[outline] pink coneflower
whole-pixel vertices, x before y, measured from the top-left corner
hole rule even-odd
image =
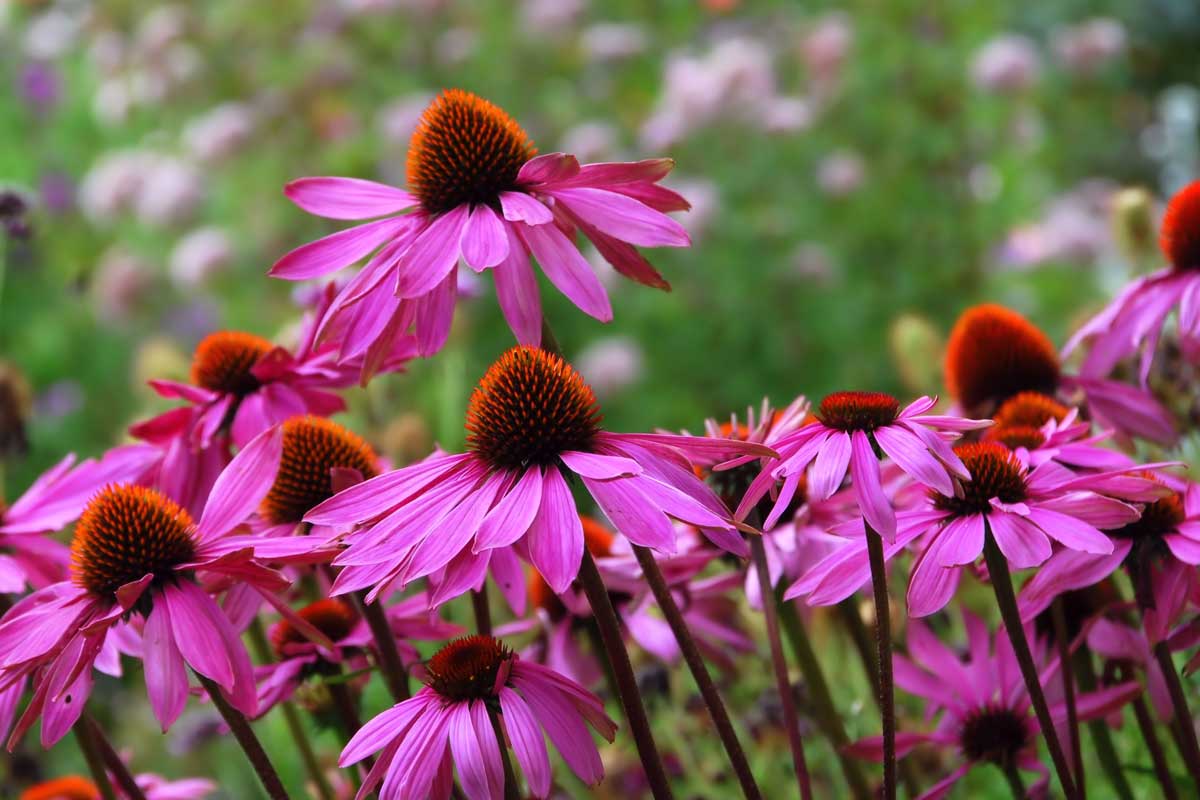
[[[1083,588],[1099,582],[1123,566],[1129,574],[1152,644],[1164,640],[1185,609],[1190,597],[1200,589],[1196,566],[1200,564],[1200,484],[1186,483],[1178,491],[1167,485],[1164,478],[1146,472],[1144,477],[1152,486],[1135,499],[1146,500],[1125,524],[1114,522],[1103,526],[1113,549],[1107,553],[1059,551],[1048,559],[1021,592],[1022,616],[1028,619],[1048,607],[1053,598],[1064,592]]]
[[[731,532],[734,526],[719,498],[693,473],[688,454],[733,458],[744,454],[771,455],[771,449],[753,444],[667,434],[616,434],[603,431],[594,395],[575,370],[560,358],[534,347],[514,347],[491,366],[472,395],[467,416],[469,453],[436,455],[417,464],[379,476],[341,492],[306,515],[308,523],[345,527],[362,522],[363,528],[346,536],[347,549],[333,562],[343,567],[334,588],[335,595],[372,586],[369,598],[440,570],[434,602],[442,602],[482,583],[493,555],[513,548],[534,565],[556,593],[564,592],[579,573],[585,538],[567,477],[576,475],[617,529],[634,542],[670,554],[677,548],[671,517],[704,529]]]
[[[17,603],[0,622],[0,689],[32,675],[35,692],[9,743],[16,742],[38,717],[42,717],[42,743],[48,747],[63,736],[80,714],[92,689],[92,668],[113,627],[135,614],[144,621],[143,654],[147,689],[152,709],[165,730],[182,712],[189,692],[185,665],[219,685],[233,706],[247,715],[255,713],[255,688],[249,659],[235,628],[198,579],[207,578],[215,589],[235,582],[248,584],[269,599],[289,581],[253,561],[248,550],[230,552],[214,547],[214,542],[247,517],[255,501],[245,492],[246,476],[255,472],[273,444],[267,436],[249,444],[221,476],[198,524],[184,510],[156,490],[124,484],[109,485],[91,500],[77,523],[71,548],[70,579],[47,587]]]
[[[1086,372],[1078,376],[1065,374],[1052,342],[1041,330],[1015,311],[996,304],[983,304],[968,308],[958,319],[948,339],[944,364],[946,387],[965,413],[973,415],[991,415],[1006,401],[1021,393],[1035,392],[1071,405],[1083,399],[1092,419],[1102,427],[1164,443],[1173,442],[1177,436],[1172,415],[1148,391]]]
[[[1169,264],[1167,268],[1136,280],[1124,288],[1114,300],[1075,334],[1064,349],[1068,354],[1085,342],[1089,348],[1081,370],[1081,375],[1098,378],[1108,376],[1121,360],[1140,352],[1140,376],[1144,384],[1149,373],[1157,344],[1167,317],[1178,308],[1178,334],[1183,351],[1193,362],[1200,353],[1200,180],[1183,187],[1171,200],[1165,214],[1160,235],[1160,246]]]
[[[908,633],[910,658],[894,655],[896,685],[929,702],[929,715],[942,715],[930,733],[902,732],[897,736],[897,755],[903,756],[919,745],[928,743],[955,751],[964,763],[925,792],[921,798],[941,798],[976,765],[991,763],[1006,771],[1023,770],[1039,773],[1041,786],[1049,776],[1036,751],[1040,731],[1009,637],[998,633],[991,648],[986,624],[969,613],[963,613],[969,639],[969,658],[964,662],[920,622],[911,622]],[[1141,692],[1140,684],[1134,681],[1079,695],[1075,700],[1080,720],[1100,718],[1124,705]],[[1051,659],[1042,641],[1033,648],[1042,683],[1051,702],[1051,715],[1056,728],[1067,720],[1066,704],[1055,701],[1054,691],[1062,682],[1051,680],[1062,665]],[[882,761],[881,737],[868,737],[849,746],[853,755]],[[1031,788],[1031,796],[1036,796],[1037,786]]]
[[[670,159],[580,165],[573,156],[557,152],[539,156],[523,129],[500,108],[468,92],[454,89],[442,92],[425,111],[410,144],[407,163],[408,191],[360,179],[324,177],[299,179],[286,186],[286,195],[305,211],[331,219],[380,219],[342,231],[289,252],[272,267],[271,275],[301,281],[333,272],[375,253],[355,279],[339,295],[325,317],[323,335],[340,340],[342,358],[350,358],[415,327],[420,353],[430,355],[442,348],[448,334],[456,298],[456,266],[461,260],[476,272],[492,269],[499,303],[520,344],[539,345],[541,334],[541,308],[531,254],[549,280],[584,312],[607,323],[613,316],[607,293],[571,237],[578,229],[618,272],[642,284],[666,289],[668,284],[635,247],[687,246],[690,240],[682,227],[663,213],[688,209],[685,199],[657,184],[674,167]]]
[[[807,497],[818,501],[828,499],[840,486],[849,472],[860,511],[874,530],[890,541],[896,535],[896,515],[891,501],[883,490],[876,446],[914,480],[948,495],[953,494],[953,475],[966,479],[970,475],[944,438],[946,434],[955,434],[991,425],[989,420],[974,420],[926,414],[937,402],[931,397],[922,397],[901,410],[898,400],[884,393],[840,392],[824,397],[817,412],[817,419],[774,443],[780,454],[778,463],[770,462],[744,496],[737,510],[737,519],[743,519],[780,478],[784,482],[765,527],[769,529],[790,502],[807,474]]]
[[[136,775],[134,779],[146,800],[201,800],[213,794],[218,788],[216,784],[206,779],[192,778],[173,781],[155,774],[144,773]],[[68,775],[35,784],[26,788],[19,796],[17,800],[102,800],[103,795],[92,781],[78,775]],[[119,800],[128,800],[128,795],[114,782],[113,787]]]
[[[1107,618],[1099,618],[1087,630],[1087,646],[1102,658],[1133,666],[1145,673],[1147,694],[1156,713],[1162,721],[1169,722],[1175,717],[1175,708],[1163,673],[1152,651],[1153,646],[1143,630],[1118,623]]]
[[[618,726],[604,714],[603,702],[580,686],[545,667],[518,658],[498,640],[484,636],[470,636],[451,641],[426,663],[427,684],[413,696],[370,720],[343,749],[338,765],[345,767],[382,750],[357,796],[363,798],[382,782],[381,796],[407,800],[450,798],[456,769],[463,794],[470,800],[498,800],[505,796],[505,770],[497,730],[502,732],[526,778],[529,792],[537,798],[547,798],[551,787],[551,770],[543,733],[548,736],[570,769],[587,784],[596,785],[605,772],[587,725],[611,742]]]
[[[7,507],[0,498],[0,593],[21,593],[29,585],[40,589],[65,578],[69,559],[69,548],[43,535],[62,529],[78,517],[90,497],[108,482],[130,480],[136,476],[136,470],[108,460],[97,462],[90,459],[76,464],[74,455],[68,455],[36,479],[20,498]]]
[[[1050,397],[1036,392],[1021,392],[1001,405],[994,417],[995,424],[984,433],[983,440],[1000,442],[1015,452],[1023,463],[1033,468],[1051,460],[1073,470],[1119,470],[1135,465],[1131,458],[1102,444],[1111,437],[1111,432],[1092,433],[1092,425],[1078,421],[1078,409],[1068,408]]]
[[[896,539],[884,553],[889,559],[922,535],[927,535],[912,570],[908,592],[909,615],[921,618],[944,607],[956,590],[962,568],[975,563],[983,551],[985,537],[990,534],[1003,554],[1015,569],[1039,566],[1052,556],[1051,540],[1056,541],[1068,551],[1104,555],[1112,553],[1113,543],[1097,527],[1115,527],[1137,519],[1138,510],[1122,502],[1088,490],[1091,485],[1103,485],[1104,476],[1079,476],[1050,461],[1031,471],[1009,450],[997,441],[960,444],[955,450],[971,477],[954,492],[946,495],[933,489],[919,506],[899,513]],[[856,591],[869,577],[866,542],[860,526],[850,522],[842,530],[852,537],[850,543],[822,561],[790,589],[784,597],[808,594],[809,604],[822,605],[838,602]]]

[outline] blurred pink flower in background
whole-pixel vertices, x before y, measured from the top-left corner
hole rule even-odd
[[[611,336],[593,341],[573,361],[584,379],[594,390],[599,397],[604,398],[617,394],[637,383],[644,373],[644,352],[637,340],[626,336]]]
[[[1033,41],[1027,37],[1015,34],[1004,34],[987,41],[974,55],[970,67],[971,76],[977,86],[986,91],[999,94],[1014,94],[1030,88],[1037,79],[1041,69],[1041,59]]]
[[[1108,63],[1124,54],[1127,44],[1127,36],[1124,26],[1116,18],[1098,17],[1055,31],[1052,46],[1058,59],[1068,71],[1081,75],[1092,75]]]
[[[169,257],[168,266],[170,276],[173,282],[182,288],[195,288],[203,285],[232,265],[234,253],[232,240],[221,228],[205,227],[190,232],[177,242]]]
[[[819,17],[801,37],[799,44],[801,58],[818,93],[824,94],[837,83],[853,43],[854,35],[853,24],[849,15],[842,12],[830,12]]]
[[[183,129],[182,138],[185,147],[192,157],[201,163],[213,163],[221,161],[235,154],[249,141],[255,131],[257,122],[254,110],[247,104],[236,102],[228,102],[217,106],[188,122]]]
[[[520,15],[524,29],[539,36],[559,35],[569,31],[578,25],[587,8],[587,0],[520,0]]]
[[[104,253],[96,267],[91,290],[93,303],[98,317],[110,323],[128,323],[138,309],[147,301],[155,282],[154,272],[144,260],[115,245]]]
[[[828,195],[835,197],[842,197],[853,193],[861,187],[866,179],[866,167],[862,157],[852,151],[840,150],[825,157],[818,164],[816,177],[818,186]]]
[[[631,58],[645,51],[649,45],[649,38],[644,27],[634,23],[597,23],[586,28],[581,35],[580,46],[588,62],[608,63]]]

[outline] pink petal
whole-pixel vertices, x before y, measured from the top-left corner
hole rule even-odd
[[[421,233],[400,258],[397,296],[407,299],[421,297],[434,290],[454,268],[459,259],[462,234],[469,217],[469,206],[461,205],[436,218]]]
[[[583,477],[585,486],[617,530],[635,544],[649,547],[664,553],[674,553],[676,548],[674,527],[663,511],[649,503],[631,478],[606,481],[598,481]]]
[[[527,780],[531,793],[536,797],[545,797],[549,794],[551,777],[549,758],[542,732],[524,699],[516,692],[505,686],[499,690],[502,723],[518,763]]]
[[[565,592],[578,575],[583,553],[584,543],[582,524],[570,490],[556,466],[549,466],[544,473],[541,504],[528,532],[526,539],[530,559],[555,593]]]
[[[549,280],[578,307],[587,314],[603,322],[609,322],[612,318],[612,309],[606,291],[586,260],[572,242],[555,225],[522,226],[521,234]]]
[[[553,212],[543,203],[530,195],[523,192],[501,192],[499,198],[503,215],[506,220],[513,222],[523,222],[528,225],[539,225],[553,222]]]
[[[188,682],[183,658],[175,642],[171,629],[170,612],[166,601],[155,604],[146,622],[142,636],[143,648],[144,676],[148,695],[152,709],[164,733],[179,716],[185,707],[188,693]]]
[[[463,230],[461,243],[463,259],[470,267],[478,272],[485,268],[493,267],[506,259],[510,248],[507,226],[487,204],[475,205]]]
[[[445,344],[449,336],[457,294],[457,271],[452,269],[441,283],[425,296],[414,301],[417,305],[415,325],[418,352],[423,358],[436,354]]]
[[[216,537],[228,532],[245,521],[258,507],[273,485],[282,455],[282,428],[273,427],[260,434],[240,451],[216,480],[198,526],[198,533],[202,540]]]
[[[502,497],[487,515],[480,527],[473,545],[474,552],[510,545],[525,535],[533,521],[541,504],[543,480],[540,468],[534,466],[526,469],[514,485]]]
[[[289,252],[274,264],[268,274],[272,276],[288,280],[306,280],[322,276],[357,262],[388,240],[400,234],[414,223],[410,217],[385,219],[346,229],[304,245]]]
[[[685,229],[673,219],[625,195],[592,188],[580,188],[562,189],[546,190],[566,206],[577,216],[604,233],[631,244],[646,247],[685,247],[691,244]]]
[[[910,616],[915,617],[927,616],[943,608],[950,600],[959,582],[960,568],[941,567],[937,552],[944,532],[938,534],[917,559],[914,565],[907,594],[907,599]]]
[[[573,155],[562,153],[549,153],[537,156],[524,164],[519,171],[517,179],[518,184],[525,185],[558,182],[566,180],[578,174],[581,166]]]
[[[421,690],[413,697],[385,710],[365,724],[354,735],[342,750],[338,760],[338,766],[345,768],[380,750],[393,740],[403,737],[414,721],[430,704],[434,696],[430,690]]]
[[[565,451],[559,455],[564,464],[573,472],[585,477],[601,480],[638,475],[642,473],[642,467],[632,459],[620,456],[574,451]]]
[[[299,207],[311,214],[332,219],[367,219],[395,213],[417,204],[417,200],[406,192],[397,188],[373,181],[342,177],[307,177],[292,181],[284,188],[284,194]]]
[[[819,451],[809,472],[809,497],[814,500],[824,500],[829,498],[840,486],[845,476],[850,461],[852,448],[850,436],[842,431],[837,431],[828,437]]]
[[[485,755],[483,744],[477,735],[470,706],[482,703],[477,700],[452,704],[448,710],[449,721],[448,728],[449,743],[458,772],[460,785],[468,800],[499,800],[503,795],[503,789],[497,794],[489,783],[489,770],[485,760],[493,753],[497,762],[500,758],[494,735],[489,729],[488,735],[491,740],[491,751]]]
[[[506,227],[505,233],[509,240],[509,248],[507,258],[495,267],[492,272],[499,304],[506,320],[520,344],[538,347],[541,341],[542,315],[539,290],[535,274],[524,247],[514,233]]]
[[[1035,505],[1030,508],[1029,519],[1043,530],[1048,535],[1062,544],[1072,549],[1102,555],[1110,554],[1113,550],[1113,542],[1097,529],[1074,517]]]
[[[185,581],[174,584],[168,584],[155,599],[166,604],[173,638],[184,660],[196,671],[212,680],[224,689],[231,690],[234,682],[233,665],[217,626],[230,624],[212,599],[193,583]]]
[[[953,496],[953,484],[945,469],[937,459],[931,455],[920,439],[899,426],[886,426],[875,430],[874,435],[881,449],[909,475],[924,485],[946,496]]]
[[[1037,527],[1019,515],[998,511],[988,514],[988,523],[997,545],[1012,567],[1019,569],[1029,568],[1043,564],[1051,555],[1051,545],[1044,533]]]
[[[973,563],[982,552],[984,543],[984,519],[982,515],[974,514],[965,517],[955,518],[945,526],[938,539],[937,564],[943,567],[955,567]]]
[[[851,453],[850,470],[860,510],[867,522],[875,531],[887,541],[894,541],[896,529],[896,517],[890,501],[884,493],[881,483],[879,464],[867,434],[862,431],[854,431],[851,437]]]
[[[539,681],[513,675],[512,684],[525,698],[530,708],[571,770],[588,785],[596,785],[604,776],[603,764],[586,726],[579,714],[570,703],[566,701],[558,691],[546,687]]]

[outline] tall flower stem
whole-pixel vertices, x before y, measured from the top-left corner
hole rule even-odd
[[[1017,767],[1015,763],[1009,762],[1001,767],[1011,791],[1013,795],[1014,800],[1026,800],[1027,794],[1024,784]]]
[[[398,702],[409,699],[411,695],[408,680],[408,675],[401,660],[394,635],[380,602],[367,603],[365,590],[354,595],[357,608],[366,621],[374,637],[384,679],[394,700]]]
[[[1132,790],[1123,771],[1106,721],[1102,719],[1094,719],[1086,723],[1100,763],[1116,796],[1121,800],[1134,800]],[[1085,643],[1074,654],[1075,673],[1081,691],[1087,693],[1096,691],[1099,684],[1091,654]]]
[[[1163,749],[1155,731],[1155,724],[1148,707],[1142,695],[1138,695],[1132,702],[1134,713],[1147,750],[1150,755],[1156,777],[1163,793],[1164,800],[1179,800],[1178,791],[1170,772]]]
[[[773,668],[779,693],[783,716],[801,797],[805,800],[812,800],[811,780],[808,771],[799,726],[799,721],[786,660],[781,644],[779,623],[776,606],[771,600],[774,595],[771,585],[765,548],[761,535],[748,535],[752,561],[758,578]],[[753,526],[759,524],[753,511],[748,521]]]
[[[334,793],[312,747],[299,714],[291,700],[285,700],[279,705],[294,744],[321,800],[333,800]],[[249,635],[256,659],[261,663],[268,663],[272,660],[271,651],[260,618],[256,617],[252,620],[249,630]]]
[[[1067,714],[1067,726],[1071,746],[1074,778],[1081,796],[1086,796],[1086,790],[1074,677],[1071,669],[1070,648],[1065,613],[1061,595],[1053,600],[1051,611],[1054,629],[1054,638],[1056,642],[1060,664],[1060,673],[1064,687],[1064,698]]]
[[[512,765],[505,737],[501,728],[497,714],[493,709],[489,709],[488,713],[501,755],[504,775],[504,794],[505,800],[521,800],[521,795],[518,783]]]
[[[1189,775],[1200,776],[1200,745],[1198,745],[1194,721],[1177,670],[1166,642],[1161,640],[1153,648],[1154,656],[1163,675],[1172,700],[1179,731],[1181,753],[1188,768]]]
[[[208,693],[214,705],[230,728],[271,800],[291,800],[279,776],[246,718],[225,699],[219,686],[209,678],[199,673],[195,674]]]
[[[95,784],[104,800],[117,800],[117,795],[110,781],[92,730],[86,718],[82,718],[75,723],[73,730],[80,749],[87,763]]]
[[[114,748],[96,721],[89,713],[85,711],[81,720],[86,726],[98,753],[107,770],[121,790],[126,800],[146,800],[144,794],[126,765]]]
[[[622,638],[618,619],[603,580],[589,551],[585,547],[579,577],[599,628],[606,658],[610,660],[617,683],[618,694],[648,780],[653,797],[657,800],[665,800],[673,797],[653,736],[630,659]]]
[[[890,601],[887,586],[887,577],[882,538],[863,518],[869,558],[875,613],[879,676],[878,695],[883,734],[884,774],[882,797],[886,800],[895,800],[897,793],[896,779],[897,771],[895,737],[896,730],[890,609]]]
[[[1079,796],[1066,758],[1055,729],[1021,620],[1007,561],[996,544],[990,530],[986,530],[984,545],[984,557],[1002,618],[1036,714],[1042,734],[1046,741],[1059,781],[1068,800],[1072,800]]]
[[[758,799],[762,797],[723,701],[664,577],[651,551],[645,547],[634,544],[633,549],[646,580],[659,606],[679,645],[682,654],[698,686],[723,746],[733,767],[743,793],[747,798]]]
[[[856,798],[869,799],[871,793],[857,761],[845,753],[844,749],[849,742],[842,720],[837,711],[821,666],[803,623],[793,603],[780,598],[779,591],[774,594],[783,631],[792,646],[793,654],[804,676],[820,726],[836,753],[851,793]]]
[[[483,636],[492,636],[492,625],[487,584],[485,582],[479,590],[471,592],[472,605],[476,624],[476,632]]]

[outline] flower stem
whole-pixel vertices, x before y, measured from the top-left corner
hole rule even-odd
[[[1167,643],[1161,640],[1153,647],[1153,652],[1163,676],[1171,697],[1180,736],[1180,750],[1191,776],[1200,776],[1200,745],[1198,745],[1194,721]]]
[[[1123,771],[1106,721],[1101,718],[1088,721],[1087,726],[1097,754],[1098,760],[1119,800],[1133,800],[1133,792]],[[1099,683],[1095,670],[1090,650],[1087,650],[1086,641],[1074,655],[1075,672],[1081,692],[1095,692]]]
[[[489,708],[488,713],[501,755],[504,774],[504,794],[505,800],[520,800],[521,795],[518,783],[512,766],[507,744],[496,713],[493,709]]]
[[[145,795],[126,765],[107,738],[98,724],[92,716],[85,711],[83,717],[88,727],[100,756],[106,767],[109,774],[113,777],[124,796],[123,800],[146,800]]]
[[[312,747],[295,706],[289,699],[279,703],[290,735],[321,800],[334,800],[334,793]],[[256,617],[252,620],[249,630],[249,635],[256,659],[261,663],[271,663],[272,657],[260,617]]]
[[[844,749],[849,742],[842,720],[837,711],[822,669],[800,617],[792,602],[782,600],[777,591],[775,595],[780,620],[784,634],[792,646],[793,654],[804,676],[818,720],[825,735],[833,747],[853,796],[864,800],[871,797],[871,793],[857,761],[845,753]]]
[[[1163,749],[1155,731],[1155,724],[1147,705],[1142,695],[1138,695],[1132,702],[1134,713],[1147,750],[1150,754],[1155,774],[1159,784],[1163,791],[1164,800],[1178,800],[1179,796],[1176,786],[1170,772]]]
[[[775,604],[769,601],[773,596],[765,548],[760,534],[748,536],[752,559],[758,579],[772,662],[781,703],[783,716],[801,796],[805,800],[812,800],[811,782],[807,767],[799,726],[799,720],[785,656],[781,644],[778,615]],[[750,521],[753,526],[757,521],[752,514]]]
[[[744,795],[753,799],[762,797],[723,701],[665,579],[650,549],[639,545],[633,545],[634,552],[657,603],[670,627],[703,698],[723,746],[732,765]]]
[[[110,781],[94,735],[94,731],[88,723],[88,719],[85,717],[78,720],[73,727],[74,734],[80,749],[87,763],[95,784],[104,800],[117,800],[117,795]]]
[[[408,681],[408,675],[401,660],[393,632],[380,602],[367,603],[365,590],[354,595],[356,605],[366,621],[374,637],[379,658],[379,664],[385,681],[394,700],[399,703],[411,697]]]
[[[1007,561],[996,544],[990,530],[986,530],[984,545],[984,556],[1001,615],[1037,717],[1042,734],[1047,744],[1059,781],[1068,800],[1079,797],[1065,756],[1057,735],[1042,688],[1036,666],[1023,628]]]
[[[230,728],[243,751],[246,755],[271,800],[291,800],[279,776],[246,718],[226,700],[219,686],[209,678],[197,672],[196,676],[208,693],[214,705]]]
[[[656,746],[629,656],[623,641],[618,620],[602,578],[589,551],[585,547],[579,577],[600,630],[605,655],[610,661],[617,681],[618,695],[628,722],[654,798],[658,800],[666,800],[673,797],[671,789]]]
[[[896,779],[897,775],[895,740],[896,727],[894,695],[890,601],[887,586],[887,577],[882,538],[864,519],[865,532],[870,565],[875,613],[879,676],[878,693],[883,735],[884,773],[882,796],[886,800],[895,800],[897,793]]]
[[[1001,768],[1015,800],[1025,800],[1027,793],[1015,762],[1010,761],[1000,767]]]
[[[487,584],[485,582],[478,591],[471,591],[471,597],[477,632],[479,635],[491,637],[493,629],[491,619]]]
[[[1060,664],[1060,673],[1064,687],[1064,699],[1067,715],[1067,727],[1070,742],[1073,765],[1073,776],[1076,781],[1081,796],[1086,796],[1086,790],[1074,680],[1071,668],[1070,647],[1063,603],[1061,595],[1053,600],[1051,611],[1055,638]]]

